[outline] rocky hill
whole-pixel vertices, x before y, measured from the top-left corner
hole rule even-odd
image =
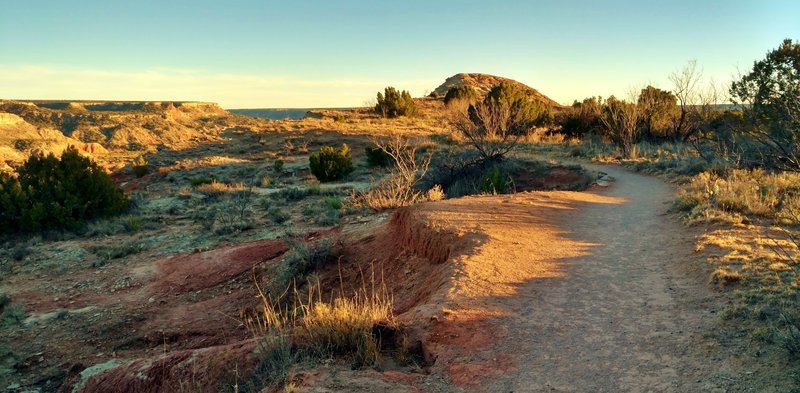
[[[446,79],[445,82],[435,89],[433,92],[440,96],[444,96],[450,88],[464,85],[471,86],[482,95],[488,93],[492,87],[502,82],[510,83],[515,85],[526,92],[529,96],[541,102],[550,107],[561,107],[561,105],[538,91],[526,85],[511,79],[496,76],[487,74],[475,73],[459,73]]]

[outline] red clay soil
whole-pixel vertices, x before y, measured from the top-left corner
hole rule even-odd
[[[55,325],[45,320],[29,332],[30,337],[14,337],[21,342],[32,342],[41,345],[43,354],[31,359],[29,369],[21,371],[30,376],[32,385],[41,377],[63,375],[64,381],[60,391],[103,392],[168,392],[185,385],[188,391],[214,391],[223,384],[245,378],[257,363],[256,342],[237,320],[241,312],[259,305],[252,279],[253,269],[262,277],[288,248],[283,241],[266,240],[152,260],[143,260],[123,266],[114,266],[94,272],[102,276],[99,282],[114,282],[113,278],[128,277],[134,282],[128,289],[89,291],[56,301],[41,288],[16,295],[15,299],[26,299],[29,311],[35,316],[54,314],[62,307],[75,313]],[[76,269],[67,275],[48,282],[49,286],[57,286],[99,275]],[[114,365],[102,373],[84,369],[97,364]],[[92,306],[84,312],[77,310],[85,306]]]

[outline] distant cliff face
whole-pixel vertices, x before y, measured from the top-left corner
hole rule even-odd
[[[465,85],[474,88],[479,94],[484,95],[490,91],[492,87],[503,82],[511,83],[527,93],[530,97],[539,101],[550,107],[560,107],[560,104],[530,87],[521,83],[510,79],[487,74],[475,73],[460,73],[446,79],[444,83],[433,91],[440,96],[444,96],[450,88]]]
[[[205,140],[216,137],[219,131],[214,119],[226,117],[230,114],[214,103],[196,102],[63,101],[0,101],[0,140],[20,146],[34,146],[46,139],[57,140],[56,133],[68,139],[58,142],[71,143],[98,144],[105,148],[113,149],[148,150],[160,145],[174,147],[194,141]],[[96,145],[92,150],[100,150]]]

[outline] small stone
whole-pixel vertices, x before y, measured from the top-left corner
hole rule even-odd
[[[152,297],[151,296],[148,300],[148,304],[155,302],[155,299]]]

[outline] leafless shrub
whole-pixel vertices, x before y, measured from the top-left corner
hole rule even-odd
[[[350,199],[354,206],[365,206],[377,210],[381,210],[410,205],[426,199],[426,194],[414,188],[427,172],[431,161],[431,154],[427,153],[419,160],[417,156],[418,147],[407,138],[395,136],[383,139],[373,138],[373,143],[390,156],[394,166],[388,178],[382,180],[373,188],[364,192],[354,192]]]

